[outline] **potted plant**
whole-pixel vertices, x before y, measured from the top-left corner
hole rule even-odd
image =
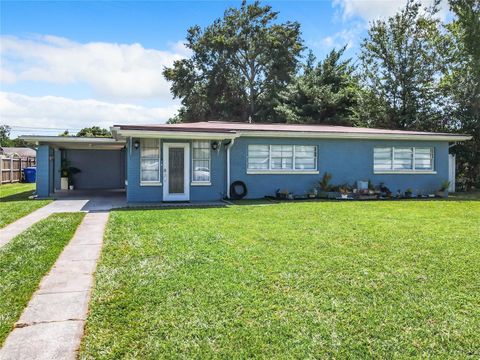
[[[60,169],[61,175],[61,180],[62,184],[61,188],[64,189],[64,185],[65,179],[67,179],[67,183],[68,189],[73,190],[74,188],[74,184],[73,175],[74,175],[81,172],[81,170],[75,167],[71,166],[69,162],[68,161],[64,159],[62,162],[61,171]]]
[[[446,180],[442,182],[440,187],[437,193],[438,196],[440,197],[447,198],[448,196],[448,190],[450,185],[450,181]]]
[[[323,198],[329,198],[329,192],[332,191],[332,187],[330,184],[330,182],[332,178],[332,174],[325,172],[322,177],[321,181],[319,181],[319,187],[321,191],[318,193],[318,197]]]
[[[405,197],[407,198],[411,198],[413,194],[413,189],[409,187],[409,189],[408,187],[405,191]]]

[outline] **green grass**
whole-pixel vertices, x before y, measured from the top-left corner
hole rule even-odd
[[[449,195],[449,199],[452,200],[480,200],[480,191],[474,191],[470,192],[463,192],[453,193]]]
[[[0,249],[0,345],[2,344],[38,286],[41,279],[50,269],[65,246],[72,237],[78,225],[82,219],[85,213],[60,213],[54,214],[32,226]]]
[[[409,357],[480,358],[480,342],[480,201],[398,201],[394,202],[320,202],[280,204],[268,206],[234,206],[225,208],[115,211],[111,213],[101,260],[97,269],[95,286],[80,355],[81,359],[124,358],[130,359],[191,358],[404,358]]]
[[[0,228],[1,228],[45,205],[51,202],[51,200],[31,200],[27,198],[35,191],[35,184],[25,183],[17,183],[15,184],[8,184],[0,185]]]

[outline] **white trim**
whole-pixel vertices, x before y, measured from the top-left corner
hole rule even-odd
[[[163,201],[190,201],[190,143],[169,143],[163,142],[163,183],[165,184],[163,187]],[[168,172],[169,166],[169,151],[170,147],[184,147],[184,192],[171,194],[169,192]]]
[[[399,174],[437,174],[437,172],[435,171],[429,170],[425,171],[415,170],[393,170],[389,171],[374,171],[374,174],[394,174],[392,175]]]
[[[435,167],[435,147],[431,146],[408,146],[404,147],[400,146],[374,146],[373,151],[373,164],[374,174],[396,174],[394,173],[403,174],[436,174]],[[412,169],[394,169],[395,161],[395,150],[401,148],[410,148],[412,152]],[[391,170],[375,170],[375,149],[385,149],[387,148],[391,150]],[[426,169],[424,170],[420,169],[416,169],[416,148],[426,148],[430,149],[431,169]]]
[[[226,153],[227,171],[227,179],[226,183],[227,189],[226,188],[227,199],[230,199],[230,184],[231,178],[230,159],[230,148],[234,145],[235,141],[235,139],[232,139],[230,143],[226,145],[227,151],[226,149],[227,155]]]
[[[191,186],[211,186],[211,182],[196,182],[192,181],[191,184]]]
[[[308,145],[294,144],[247,144],[246,172],[248,174],[294,174],[298,173],[305,174],[318,174],[318,146],[309,144]],[[272,146],[292,146],[292,169],[272,169]],[[268,169],[259,169],[249,168],[249,146],[268,146]],[[315,169],[295,169],[295,159],[296,155],[295,148],[298,146],[313,147],[315,151],[314,159]]]
[[[128,136],[139,138],[159,138],[165,139],[200,140],[217,140],[232,139],[238,137],[238,135],[233,133],[224,133],[202,132],[171,131],[162,131],[140,130],[117,130],[117,134],[122,137],[130,137]]]
[[[202,140],[194,139],[196,140],[192,140],[192,146],[191,165],[191,169],[192,185],[197,184],[203,185],[203,183],[207,183],[210,184],[211,182],[212,170],[212,156],[211,141],[208,141],[209,159],[208,157],[209,167],[209,181],[195,181],[194,178],[194,164],[193,164],[195,160],[202,161],[207,161],[204,159],[194,159],[194,149],[195,151],[194,142],[197,141],[204,141],[206,142],[208,140]]]
[[[299,175],[306,174],[319,174],[319,170],[247,170],[247,174],[295,174]]]
[[[142,181],[142,163],[143,139],[139,139],[139,147],[135,150],[139,151],[139,163],[140,185],[143,186],[157,186],[161,185],[162,181],[161,182],[162,174],[162,168],[161,164],[162,164],[161,160],[162,158],[161,139],[155,139],[158,140],[158,152],[159,150],[158,159],[159,164],[158,177],[159,181]]]
[[[397,140],[413,140],[436,141],[447,141],[451,142],[456,141],[462,141],[471,140],[473,136],[459,135],[439,135],[433,134],[429,135],[411,134],[385,134],[363,133],[358,133],[322,132],[324,133],[316,132],[297,132],[275,131],[240,131],[236,133],[242,137],[263,137],[286,138],[317,138],[321,139],[324,138],[347,139]]]
[[[140,186],[144,187],[145,186],[153,186],[151,187],[158,186],[162,186],[162,182],[140,182]]]
[[[362,132],[364,133],[354,132],[324,132],[278,131],[257,131],[233,130],[227,133],[223,132],[199,132],[177,131],[173,130],[169,131],[137,130],[122,130],[118,127],[111,127],[112,133],[117,139],[117,135],[121,137],[156,137],[182,139],[206,139],[213,140],[232,139],[240,137],[295,138],[318,138],[351,139],[406,140],[443,141],[455,142],[471,140],[473,136],[465,135],[457,135],[453,134],[449,135],[441,134],[404,134],[400,133],[392,134]]]
[[[99,137],[87,137],[65,136],[33,136],[23,135],[19,137],[27,142],[35,143],[33,142],[39,143],[43,143],[43,142],[47,143],[51,142],[66,143],[81,143],[104,144],[118,144],[125,145],[127,141],[121,140],[117,140],[113,138]]]

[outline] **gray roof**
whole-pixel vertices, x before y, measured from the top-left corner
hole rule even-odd
[[[30,148],[24,147],[0,147],[0,154],[6,155],[11,156],[9,155],[15,154],[22,158],[32,157],[36,157],[36,151]]]

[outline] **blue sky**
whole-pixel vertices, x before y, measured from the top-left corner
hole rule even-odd
[[[115,123],[162,123],[175,113],[178,106],[169,93],[169,85],[161,76],[162,68],[189,54],[182,44],[189,26],[197,24],[203,27],[222,15],[226,8],[240,5],[240,1],[150,1],[146,2],[108,1],[101,2],[87,1],[46,2],[1,1],[0,6],[0,61],[0,122],[14,127],[14,134],[57,134],[59,129],[75,129],[96,124],[107,127]],[[300,23],[305,44],[321,59],[333,48],[348,44],[347,56],[355,58],[369,21],[393,14],[406,0],[335,0],[331,1],[264,1],[279,12],[279,21],[296,21]],[[441,15],[446,17],[446,5]],[[427,5],[432,0],[423,0]]]

